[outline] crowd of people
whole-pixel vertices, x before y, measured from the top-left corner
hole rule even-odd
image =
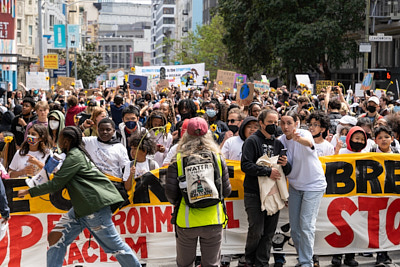
[[[129,247],[113,234],[115,230],[111,225],[112,205],[122,201],[118,193],[109,181],[119,179],[126,191],[133,190],[132,184],[145,173],[163,166],[169,166],[165,189],[166,196],[175,207],[174,221],[177,227],[177,266],[190,266],[196,259],[196,244],[199,236],[202,249],[201,266],[219,266],[222,226],[226,223],[223,208],[218,204],[214,204],[218,214],[211,210],[200,213],[201,208],[190,204],[183,198],[182,181],[182,168],[188,162],[205,160],[214,166],[216,175],[222,179],[218,188],[221,201],[231,193],[225,159],[239,160],[244,174],[244,202],[249,225],[244,255],[239,262],[242,266],[269,266],[272,239],[279,217],[279,210],[271,215],[261,209],[259,177],[266,177],[275,181],[282,179],[281,170],[290,183],[288,204],[292,239],[298,255],[299,266],[319,266],[318,257],[313,252],[315,226],[320,203],[326,187],[324,172],[318,158],[320,156],[367,152],[400,153],[400,116],[397,112],[400,100],[395,100],[392,92],[378,96],[372,91],[365,91],[363,97],[358,97],[342,86],[326,87],[316,94],[301,85],[290,91],[284,86],[264,92],[255,90],[251,105],[241,106],[233,94],[212,89],[198,88],[182,91],[175,87],[164,88],[158,92],[132,91],[127,88],[99,88],[92,91],[63,88],[47,91],[26,88],[21,82],[18,91],[1,92],[0,98],[8,95],[5,105],[0,106],[0,145],[2,149],[0,169],[2,178],[35,177],[53,156],[63,153],[67,155],[61,168],[50,182],[19,192],[21,198],[29,193],[32,197],[66,188],[71,192],[72,208],[60,221],[49,235],[48,259],[62,264],[63,253],[82,228],[87,227],[107,252],[114,253],[123,267],[139,264]],[[277,166],[261,166],[257,160],[264,155],[271,157],[278,156]],[[387,252],[379,252],[376,259],[377,267],[392,262]],[[5,222],[10,218],[5,199],[0,199],[1,214]],[[354,254],[346,254],[343,263],[348,266],[358,266]],[[112,232],[96,231],[101,218],[105,218]],[[103,197],[94,202],[80,195],[94,195],[93,191],[104,192]],[[284,254],[275,254],[274,267],[284,266]],[[334,255],[331,262],[335,266],[342,265],[342,255]],[[196,216],[202,216],[203,222],[197,221]],[[84,202],[97,204],[87,206]],[[193,155],[200,155],[194,160]]]

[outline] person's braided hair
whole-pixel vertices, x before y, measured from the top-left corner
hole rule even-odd
[[[75,148],[75,147],[82,151],[96,167],[97,167],[90,155],[85,148],[85,146],[82,140],[82,132],[78,127],[74,126],[68,126],[63,129],[61,133],[65,139],[69,140],[70,142],[70,149]]]

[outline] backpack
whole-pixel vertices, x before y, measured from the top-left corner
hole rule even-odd
[[[191,208],[203,208],[215,205],[222,201],[223,197],[222,192],[222,168],[220,155],[207,151],[201,151],[201,152],[182,158],[181,153],[177,153],[177,163],[179,187],[186,204]]]

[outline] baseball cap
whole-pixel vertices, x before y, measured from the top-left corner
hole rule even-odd
[[[373,102],[377,105],[379,105],[379,101],[378,97],[374,96],[373,96],[369,98],[368,101],[369,102]]]
[[[357,123],[357,119],[354,117],[347,115],[346,115],[339,119],[339,121],[341,124],[349,124],[353,126],[355,126]]]
[[[197,117],[193,118],[191,118],[188,123],[187,129],[187,133],[190,135],[197,136],[202,136],[206,134],[208,130],[208,125],[206,121],[203,118]]]

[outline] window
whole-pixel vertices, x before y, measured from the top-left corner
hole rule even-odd
[[[28,45],[32,45],[33,43],[33,35],[32,37],[33,33],[33,27],[34,26],[30,25],[28,27]]]
[[[173,18],[172,18],[166,17],[168,18],[163,18],[163,24],[174,24],[175,23],[175,19]]]
[[[55,22],[55,18],[54,15],[49,15],[49,27],[51,31],[53,30]]]
[[[163,8],[163,14],[174,14],[174,8]]]
[[[17,43],[21,43],[22,42],[21,38],[22,34],[22,21],[21,19],[17,19]]]

